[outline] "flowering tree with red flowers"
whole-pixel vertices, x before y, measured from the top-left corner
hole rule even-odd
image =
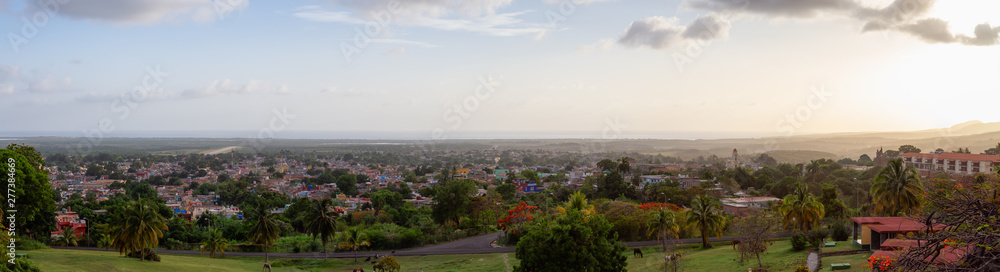
[[[873,271],[888,271],[893,261],[889,257],[879,254],[874,254],[869,257],[867,263],[866,261],[866,266]]]
[[[499,227],[506,233],[510,233],[512,232],[516,235],[520,235],[524,226],[533,219],[541,211],[537,211],[537,206],[529,206],[524,202],[520,202],[519,205],[512,209],[508,210],[508,215],[498,221]]]

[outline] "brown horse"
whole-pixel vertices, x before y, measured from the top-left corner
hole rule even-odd
[[[263,269],[267,271],[267,272],[271,272],[271,266],[270,264],[265,262],[263,266]]]
[[[644,257],[643,256],[641,249],[637,248],[633,248],[633,253],[634,257],[637,256],[640,258]]]
[[[732,242],[732,246],[735,251],[737,245],[740,245],[741,242],[738,240],[733,240]]]

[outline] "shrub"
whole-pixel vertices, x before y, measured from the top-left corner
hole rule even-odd
[[[847,241],[850,237],[850,227],[848,223],[843,221],[839,221],[831,224],[831,231],[833,240],[838,241]]]
[[[793,248],[793,250],[798,251],[804,250],[807,246],[808,242],[808,240],[805,233],[801,232],[794,232],[792,235],[791,239],[791,243]]]
[[[129,253],[126,257],[135,258],[140,258],[144,257],[146,258],[141,260],[144,260],[160,262],[161,261],[160,257],[154,250],[150,249],[145,249],[141,250],[145,252],[143,256],[143,253],[138,251]]]
[[[24,236],[18,236],[16,239],[18,240],[17,249],[20,250],[33,250],[44,249],[48,249],[50,248],[43,243]]]
[[[800,266],[795,269],[795,272],[812,272],[805,266]]]
[[[825,229],[814,229],[807,233],[806,234],[809,245],[813,247],[817,247],[821,245],[824,239],[829,235],[829,231]]]
[[[39,267],[32,262],[24,258],[15,258],[14,263],[4,262],[4,265],[0,265],[0,272],[38,272],[43,271]]]

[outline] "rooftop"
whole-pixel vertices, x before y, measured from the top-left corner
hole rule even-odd
[[[931,153],[907,153],[899,155],[905,157],[932,158],[941,159],[957,160],[978,161],[983,161],[1000,162],[1000,155],[967,154],[961,153],[949,153],[944,153],[937,154]]]
[[[868,225],[868,228],[880,233],[895,233],[918,232],[927,230],[927,226],[923,223],[915,221],[909,218],[903,217],[851,217],[850,219],[854,222],[859,224]],[[941,224],[935,224],[934,228],[938,230],[942,229],[945,226]]]

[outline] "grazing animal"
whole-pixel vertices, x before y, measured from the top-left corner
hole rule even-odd
[[[732,246],[735,251],[737,245],[740,245],[741,242],[738,240],[733,240],[732,242]]]
[[[371,261],[371,256],[368,257],[363,261],[367,262]]]
[[[640,258],[644,257],[643,256],[641,249],[637,248],[633,248],[633,253],[634,257],[637,256]]]
[[[394,250],[392,251],[391,251],[390,255],[394,255],[396,251]]]
[[[263,266],[263,270],[265,270],[269,272],[271,272],[271,266],[270,264],[265,262]]]
[[[384,271],[384,270],[381,264],[374,264],[373,267],[373,271]]]
[[[365,271],[361,268],[355,268],[357,269],[353,269],[352,272],[363,272]]]

